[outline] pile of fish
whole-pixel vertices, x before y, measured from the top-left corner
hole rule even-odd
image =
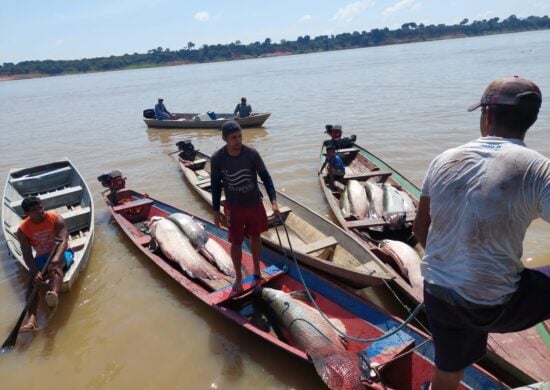
[[[389,183],[377,183],[369,180],[362,182],[355,180],[349,180],[340,198],[340,207],[344,217],[354,216],[357,219],[376,219],[383,218],[390,223],[395,220],[405,216],[408,213],[415,212],[415,206],[409,195],[403,191],[397,189]]]
[[[195,221],[192,217],[181,213],[172,213],[167,218],[159,217],[153,217],[150,222],[149,227],[152,236],[156,241],[165,256],[180,265],[183,271],[193,278],[199,278],[216,279],[218,274],[213,265],[226,275],[234,277],[235,272],[231,258],[227,252],[214,240],[209,238],[203,226]]]
[[[298,299],[299,293],[286,293],[279,290],[263,287],[260,292],[262,301],[267,304],[275,319],[284,327],[293,343],[306,353],[312,361],[317,372],[330,389],[362,389],[362,374],[361,361],[357,354],[347,351],[334,327],[343,332],[347,332],[344,325],[340,320],[331,319],[329,324],[317,310]],[[306,297],[302,294],[302,300]]]

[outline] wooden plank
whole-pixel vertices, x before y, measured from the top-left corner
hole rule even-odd
[[[43,207],[47,210],[55,209],[61,206],[67,205],[71,205],[81,202],[83,190],[82,186],[78,185],[79,186],[69,187],[38,195],[42,202]],[[22,218],[25,214],[21,206],[23,199],[10,202],[10,207]]]
[[[88,228],[93,221],[90,221],[91,215],[91,207],[84,207],[76,210],[72,210],[62,214],[61,215],[65,220],[68,232],[70,233],[87,228]]]
[[[197,187],[201,188],[199,189],[208,190],[211,186],[211,181],[209,180],[204,180],[206,181],[202,181],[197,184]]]
[[[210,178],[210,175],[208,171],[201,169],[199,169],[194,172],[199,176],[203,177],[204,179],[203,178],[202,180],[207,179],[205,178]],[[197,177],[200,180],[199,178]]]
[[[271,208],[268,212],[267,210],[266,213],[268,220],[268,225],[272,226],[279,220],[275,220],[275,217]],[[291,210],[289,207],[285,206],[279,208],[280,213],[280,217],[285,221],[287,217]]]
[[[116,212],[127,210],[132,208],[145,206],[151,204],[155,203],[151,199],[147,198],[142,198],[119,205],[113,207],[113,210]]]
[[[388,177],[393,173],[389,171],[372,171],[370,172],[363,173],[357,174],[345,175],[343,178],[344,182],[346,180],[363,180],[368,179],[374,177],[379,177],[383,178]]]
[[[321,239],[308,244],[304,246],[299,248],[299,250],[305,253],[310,253],[318,251],[329,247],[338,244],[337,240],[333,237],[332,236],[328,236]]]
[[[346,221],[345,225],[347,229],[358,228],[365,228],[381,226],[386,225],[388,222],[383,218],[366,218],[360,220],[350,221]],[[415,213],[411,213],[406,216],[405,222],[413,222],[415,218]]]

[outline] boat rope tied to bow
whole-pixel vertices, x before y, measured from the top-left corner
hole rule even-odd
[[[410,314],[407,319],[397,326],[391,329],[379,337],[375,338],[358,338],[347,334],[336,327],[322,311],[316,303],[314,298],[306,284],[296,257],[292,247],[288,231],[285,223],[283,219],[279,217],[275,227],[280,247],[287,261],[288,257],[285,248],[282,244],[282,241],[278,230],[278,226],[283,226],[288,243],[288,248],[296,267],[300,279],[308,298],[324,320],[343,338],[362,343],[371,343],[382,340],[389,337],[398,332],[412,321],[421,309],[423,309],[424,304],[422,303],[418,304],[414,310]],[[284,267],[283,271],[287,273],[288,267],[286,263]]]

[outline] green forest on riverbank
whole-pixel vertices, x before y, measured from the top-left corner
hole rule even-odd
[[[455,25],[426,25],[412,22],[403,24],[399,29],[391,30],[387,28],[358,32],[319,36],[312,38],[308,35],[298,37],[295,41],[281,40],[278,44],[267,38],[262,42],[257,41],[246,45],[238,41],[229,44],[203,45],[199,48],[192,42],[188,42],[183,49],[177,50],[159,47],[142,54],[138,53],[78,60],[40,60],[24,61],[17,63],[3,63],[0,67],[0,77],[15,78],[94,72],[171,65],[185,63],[200,63],[293,54],[299,54],[404,43],[505,33],[550,29],[550,18],[546,15],[542,17],[532,16],[522,19],[512,15],[502,21],[499,17],[470,22],[467,18]]]

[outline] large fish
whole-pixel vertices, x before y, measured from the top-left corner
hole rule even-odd
[[[230,256],[227,252],[219,243],[212,239],[209,239],[206,243],[204,249],[201,253],[210,255],[219,269],[225,274],[232,277],[235,277],[235,269],[232,260]]]
[[[192,243],[195,248],[213,264],[217,266],[224,274],[234,277],[235,275],[235,270],[230,255],[215,240],[209,239],[208,235],[203,226],[194,220],[191,216],[181,213],[173,213],[167,217],[178,226]]]
[[[371,216],[375,218],[382,218],[384,210],[383,203],[383,193],[382,189],[378,184],[368,180],[365,184],[365,189],[370,205],[371,212]]]
[[[421,289],[423,285],[423,278],[421,274],[421,262],[422,260],[418,253],[412,247],[401,241],[391,240],[386,239],[381,241],[380,246],[381,249],[394,260],[401,273],[409,282],[414,289]]]
[[[183,271],[193,278],[200,278],[217,279],[217,273],[213,266],[205,260],[197,251],[185,235],[174,222],[168,219],[160,217],[153,217],[149,227],[152,235],[159,245],[163,253],[171,260],[180,264]]]
[[[336,331],[321,315],[317,310],[289,294],[279,290],[263,287],[260,292],[262,300],[268,305],[277,321],[290,335],[292,342],[310,357],[318,373],[330,389],[363,389],[361,379],[362,375],[360,359],[357,355],[345,349]],[[334,326],[345,333],[345,325],[340,320],[331,320]]]
[[[345,193],[347,193],[351,207],[350,212],[358,219],[363,219],[367,217],[369,210],[369,203],[366,192],[361,184],[356,180],[348,180]]]
[[[168,219],[175,223],[183,232],[188,238],[196,249],[200,250],[200,249],[204,248],[205,244],[208,240],[208,235],[201,225],[194,221],[194,220],[191,216],[181,213],[173,213],[168,216]]]

